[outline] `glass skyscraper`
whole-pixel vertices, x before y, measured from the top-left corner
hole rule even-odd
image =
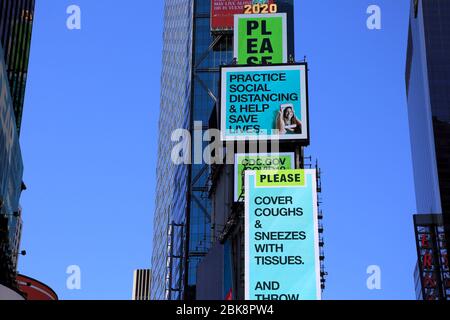
[[[27,76],[28,72],[28,65],[31,42],[35,0],[0,0],[0,40],[5,53],[5,60],[10,87],[17,129],[20,136],[20,128],[22,116]]]
[[[411,0],[411,7],[406,68],[406,83],[411,142],[417,207],[417,214],[442,214],[447,238],[449,238],[450,208],[450,49],[450,0]]]
[[[0,180],[0,283],[11,287],[16,285],[15,281],[22,226],[21,209],[19,203],[21,193],[25,188],[22,178],[23,174],[23,164],[19,141],[20,128],[23,108],[27,75],[35,0],[0,0],[0,86],[1,90],[0,101]]]
[[[192,41],[194,0],[189,0],[165,0],[164,17],[163,52],[161,83],[161,103],[160,107],[156,202],[154,220],[152,266],[152,281],[151,300],[176,299],[183,299],[185,284],[186,262],[186,233],[189,185],[189,167],[185,165],[177,165],[173,163],[171,157],[172,147],[171,136],[176,129],[183,128],[190,129],[192,66]]]
[[[161,81],[161,100],[159,126],[159,139],[157,175],[156,208],[154,218],[154,227],[152,266],[152,299],[195,299],[196,275],[198,265],[208,252],[212,244],[211,225],[211,205],[208,195],[208,183],[210,175],[210,168],[207,164],[175,165],[171,159],[172,149],[175,143],[171,139],[174,130],[182,128],[189,130],[192,137],[208,129],[211,114],[217,104],[220,78],[219,67],[233,63],[233,38],[231,33],[211,33],[211,0],[165,0],[163,62]],[[277,2],[280,12],[292,11],[293,0],[281,0]],[[293,19],[288,19],[288,33],[293,40]],[[293,52],[294,42],[289,40],[289,52]]]
[[[15,273],[17,266],[17,259],[19,247],[21,228],[21,224],[19,200],[22,189],[22,184],[23,166],[15,119],[6,70],[6,66],[3,59],[3,51],[0,45],[0,150],[0,283],[10,287],[14,285]]]

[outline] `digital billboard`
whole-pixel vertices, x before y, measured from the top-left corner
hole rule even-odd
[[[243,67],[235,66],[221,67],[221,141],[258,140],[296,140],[307,144],[309,137],[308,114],[307,79],[307,66],[305,62],[300,64],[261,66],[247,66]]]
[[[245,300],[320,300],[321,296],[317,206],[316,170],[297,170],[246,171],[245,192]]]
[[[262,65],[287,63],[288,58],[287,49],[287,18],[286,13],[281,13],[277,14],[262,14],[234,15],[234,56],[237,60],[237,63],[243,65]]]
[[[211,29],[213,32],[228,31],[233,30],[234,26],[234,14],[243,14],[252,11],[252,5],[269,5],[275,2],[272,0],[211,0]],[[262,14],[265,10],[265,8],[261,7],[260,8]],[[272,11],[268,6],[267,11]]]
[[[259,170],[278,170],[295,169],[295,155],[292,151],[288,153],[247,153],[235,154],[234,191],[234,202],[244,202],[245,194],[244,181],[245,183],[245,171],[248,170],[254,171]]]

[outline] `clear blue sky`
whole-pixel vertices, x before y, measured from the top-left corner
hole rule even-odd
[[[48,283],[64,299],[131,299],[132,269],[150,267],[152,239],[162,39],[163,1],[134,0],[130,1],[108,0],[37,0],[31,56],[21,139],[25,165],[25,181],[28,187],[22,197],[24,225],[22,244],[29,254],[20,260],[20,271]],[[415,263],[415,248],[412,221],[415,206],[404,78],[409,5],[409,0],[320,0],[296,0],[296,44],[297,60],[307,55],[310,66],[310,84],[311,146],[305,153],[319,159],[323,174],[323,207],[325,216],[326,266],[329,275],[324,299],[414,299],[413,271]],[[66,27],[66,8],[72,4],[80,5],[82,12],[82,31],[69,31]],[[366,27],[366,9],[371,4],[380,5],[382,12],[382,31],[369,31]],[[71,265],[80,265],[82,273],[82,290],[71,291],[66,288],[66,268]],[[368,265],[380,265],[382,272],[382,291],[369,291],[366,287]]]

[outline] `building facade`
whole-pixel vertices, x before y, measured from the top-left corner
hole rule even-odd
[[[189,165],[177,165],[171,160],[172,146],[172,133],[179,128],[190,129],[191,93],[192,47],[193,13],[194,0],[165,0],[161,86],[161,103],[160,108],[157,174],[156,205],[153,224],[152,281],[151,300],[164,300],[179,299],[183,297],[184,289],[186,258],[185,252],[186,236],[185,230],[187,222]]]
[[[25,188],[22,178],[23,174],[23,162],[19,142],[19,138],[27,75],[35,0],[0,0],[0,48],[0,83],[1,87],[0,108],[1,129],[0,134],[0,282],[9,286],[16,286],[15,275],[17,268],[22,227],[22,210],[19,204],[20,195]]]
[[[21,124],[28,68],[29,54],[30,52],[35,0],[0,0],[0,41],[3,47],[5,54],[5,60],[10,87],[12,100],[18,133],[20,134],[20,128]]]
[[[417,208],[417,213],[443,214],[443,222],[445,231],[448,239],[450,232],[449,224],[450,220],[450,97],[448,93],[450,86],[450,2],[445,0],[411,0],[410,18],[406,70],[406,83],[408,110]]]
[[[139,269],[134,271],[133,280],[133,287],[132,300],[139,300],[143,301],[150,300],[151,284],[152,273],[150,269]]]
[[[193,156],[191,164],[175,164],[171,158],[175,144],[184,142],[186,149],[192,150],[191,155],[195,155],[206,146],[207,142],[200,146],[189,143],[182,137],[173,132],[177,129],[186,129],[191,137],[200,136],[210,128],[211,115],[215,112],[219,96],[220,65],[233,64],[233,33],[212,31],[211,20],[211,0],[165,0],[163,62],[161,81],[161,100],[159,126],[159,139],[157,175],[156,208],[154,218],[154,230],[152,264],[152,299],[196,299],[197,270],[199,265],[208,253],[216,239],[214,233],[211,214],[212,210],[211,200],[209,195],[212,171],[210,166]],[[293,0],[278,0],[277,4],[280,12],[288,12],[288,50],[293,56],[294,40]]]
[[[10,287],[14,284],[15,270],[16,272],[21,229],[21,212],[19,204],[20,195],[22,190],[22,184],[23,166],[18,136],[9,86],[6,69],[3,59],[3,51],[0,45],[0,122],[1,126],[0,133],[0,283]]]

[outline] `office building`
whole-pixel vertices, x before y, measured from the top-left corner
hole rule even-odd
[[[181,128],[190,129],[192,61],[193,0],[166,0],[165,4],[164,13],[163,55],[161,81],[161,102],[160,111],[157,173],[156,206],[154,217],[152,268],[153,275],[151,296],[151,300],[161,300],[182,299],[184,291],[185,268],[186,262],[185,250],[186,242],[186,234],[184,230],[187,224],[189,167],[185,165],[175,165],[170,158],[172,149],[171,136],[174,130]],[[183,256],[175,260],[173,252],[169,255],[169,244]],[[176,270],[175,274],[171,271],[167,270]]]
[[[5,65],[3,61],[3,52],[0,46],[0,122],[1,126],[0,133],[0,283],[11,287],[15,281],[15,273],[17,266],[17,262],[21,229],[21,212],[19,204],[20,195],[22,190],[22,184],[23,166],[18,136],[16,128],[16,124]]]
[[[450,230],[450,98],[448,91],[450,84],[450,2],[445,0],[412,0],[411,4],[406,69],[406,84],[411,143],[416,200],[416,214],[442,214],[445,233],[448,239]]]
[[[28,70],[28,65],[31,42],[35,0],[0,0],[0,41],[3,47],[5,54],[5,60],[10,87],[12,100],[18,133],[20,136],[20,131]]]
[[[0,108],[1,129],[0,134],[0,283],[10,287],[16,285],[15,276],[18,258],[20,254],[19,250],[22,227],[22,210],[19,204],[21,192],[26,188],[22,180],[23,170],[23,164],[19,141],[20,128],[23,109],[29,57],[35,0],[0,0],[0,51],[0,83],[1,87]]]
[[[132,300],[150,300],[151,282],[152,275],[150,269],[139,269],[134,271],[133,280],[133,287]]]

